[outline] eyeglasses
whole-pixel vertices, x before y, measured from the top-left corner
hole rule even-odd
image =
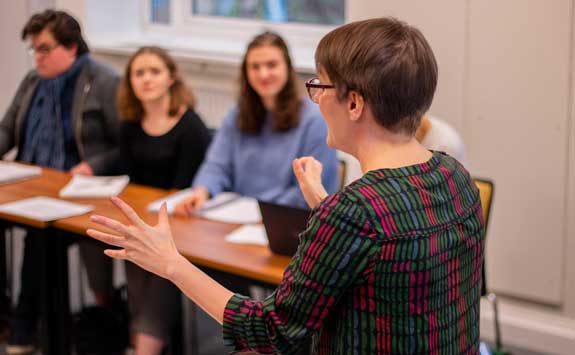
[[[312,101],[317,104],[319,99],[318,94],[324,90],[325,89],[330,89],[335,88],[335,86],[331,84],[321,84],[319,79],[316,77],[307,81],[305,85],[309,96]]]
[[[60,46],[60,44],[56,44],[51,46],[49,45],[41,45],[37,47],[32,47],[31,45],[28,49],[28,54],[31,56],[35,56],[33,55],[37,54],[41,56],[46,56],[50,54],[54,49]]]

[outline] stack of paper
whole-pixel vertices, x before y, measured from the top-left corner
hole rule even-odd
[[[34,197],[0,205],[0,212],[24,217],[39,221],[51,221],[87,213],[93,210],[93,206],[74,203],[47,197]]]
[[[13,182],[37,176],[41,175],[42,171],[40,167],[26,165],[9,162],[0,161],[0,184]]]
[[[164,202],[166,202],[167,206],[168,213],[172,214],[177,204],[182,201],[191,194],[192,188],[188,188],[166,197],[153,202],[148,205],[148,211],[153,212],[158,212]],[[219,194],[215,197],[207,201],[206,202],[201,210],[206,210],[214,207],[228,202],[241,196],[237,194],[230,192],[224,192]]]
[[[261,223],[261,216],[257,200],[253,198],[245,197],[233,192],[223,192],[206,202],[201,209],[196,212],[196,215],[205,218],[226,223],[241,224]],[[167,197],[153,202],[148,207],[149,212],[158,212],[162,204],[166,201],[168,213],[173,213],[176,205],[190,195],[192,189],[185,189]]]
[[[235,230],[226,236],[225,239],[226,241],[231,243],[246,244],[251,244],[264,246],[268,246],[268,240],[266,232],[264,226],[260,224],[255,225],[245,225]]]
[[[243,224],[248,224],[261,223],[262,219],[257,200],[253,198],[245,197],[238,197],[227,202],[210,208],[204,208],[197,212],[197,215],[207,219],[209,219],[226,223]]]
[[[119,195],[129,182],[129,178],[127,175],[117,176],[94,176],[74,175],[70,182],[59,191],[59,196],[65,198],[102,198],[115,196]]]

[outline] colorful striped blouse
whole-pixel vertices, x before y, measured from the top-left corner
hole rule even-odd
[[[430,160],[423,164],[396,169],[384,169],[371,171],[339,192],[328,197],[313,211],[306,230],[301,233],[298,251],[284,273],[282,282],[273,294],[263,301],[255,301],[236,294],[229,300],[224,315],[224,342],[238,351],[252,350],[265,354],[294,354],[309,336],[314,335],[315,354],[477,354],[479,343],[479,308],[484,231],[479,193],[466,170],[454,159],[436,151]]]

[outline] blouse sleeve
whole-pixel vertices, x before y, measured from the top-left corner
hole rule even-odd
[[[206,157],[195,178],[193,184],[194,187],[203,186],[207,188],[212,197],[223,191],[227,191],[232,188],[233,180],[233,153],[235,138],[239,130],[235,125],[235,121],[237,110],[233,109],[225,118],[208,149]]]
[[[371,229],[366,213],[359,207],[337,194],[329,197],[314,211],[305,231],[300,234],[300,245],[296,254],[286,269],[280,284],[273,294],[263,301],[255,301],[236,294],[229,300],[224,313],[223,335],[225,343],[234,347],[236,351],[255,351],[264,354],[294,354],[309,336],[322,327],[325,320],[342,295],[358,278],[364,270],[369,261],[373,243],[369,237]]]

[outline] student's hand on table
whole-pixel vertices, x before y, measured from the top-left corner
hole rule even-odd
[[[177,204],[174,210],[174,215],[188,217],[192,216],[194,212],[201,208],[208,199],[209,199],[210,195],[207,189],[202,186],[198,186],[192,190],[191,194],[187,197],[181,202]]]
[[[104,216],[96,215],[91,215],[91,221],[113,231],[114,234],[93,229],[87,229],[87,235],[109,245],[122,248],[118,250],[108,249],[103,252],[112,258],[129,260],[144,269],[165,278],[170,279],[174,272],[177,264],[183,258],[178,252],[171,232],[167,210],[165,203],[161,206],[158,217],[158,223],[154,226],[147,225],[128,204],[116,197],[111,197],[112,202],[128,218],[128,223],[124,224],[116,220]]]
[[[80,162],[80,163],[70,169],[70,173],[74,175],[78,174],[79,175],[85,175],[90,176],[94,175],[93,171],[89,164],[85,162]]]
[[[328,194],[321,181],[322,165],[319,161],[312,157],[304,157],[293,160],[293,169],[299,185],[304,197],[310,208],[316,207]]]

